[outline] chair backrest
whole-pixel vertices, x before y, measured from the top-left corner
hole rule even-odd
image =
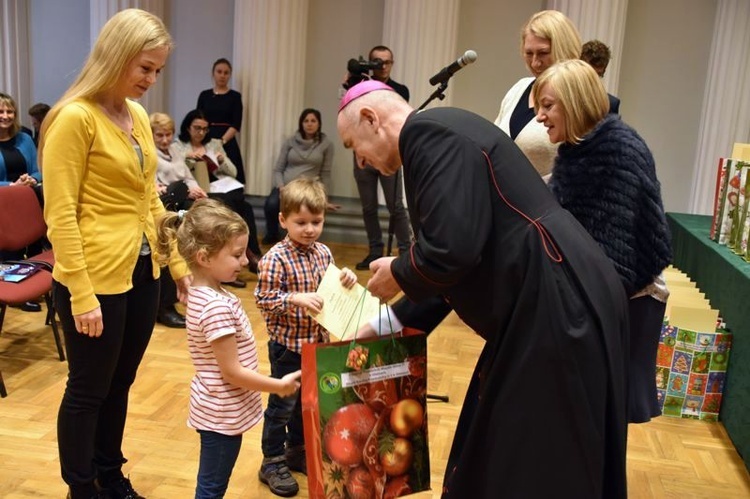
[[[33,188],[28,186],[0,186],[0,250],[15,251],[22,249],[37,241],[45,235],[47,229],[42,210]]]

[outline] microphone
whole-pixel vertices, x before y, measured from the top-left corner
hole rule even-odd
[[[446,82],[449,79],[459,70],[465,66],[476,61],[477,57],[477,53],[473,50],[467,50],[460,58],[448,66],[447,66],[441,70],[429,80],[429,85],[435,85]]]

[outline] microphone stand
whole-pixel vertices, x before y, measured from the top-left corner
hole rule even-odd
[[[447,88],[448,84],[448,80],[440,83],[438,87],[430,96],[416,111],[420,111],[425,108],[428,104],[436,98],[443,100],[445,97],[444,93]]]

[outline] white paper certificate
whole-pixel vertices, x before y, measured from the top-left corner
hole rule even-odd
[[[323,307],[319,314],[309,313],[312,317],[335,337],[339,340],[348,333],[352,333],[365,323],[378,314],[380,303],[379,299],[375,297],[361,285],[357,283],[350,289],[346,289],[341,283],[340,278],[341,270],[331,263],[327,269],[316,292],[323,297]]]

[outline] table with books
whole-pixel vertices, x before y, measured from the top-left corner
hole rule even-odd
[[[720,244],[711,239],[712,217],[679,213],[668,213],[667,218],[671,230],[675,266],[691,277],[709,300],[712,307],[718,309],[727,327],[734,334],[722,404],[720,418],[736,448],[750,470],[750,381],[750,263],[728,246]]]

